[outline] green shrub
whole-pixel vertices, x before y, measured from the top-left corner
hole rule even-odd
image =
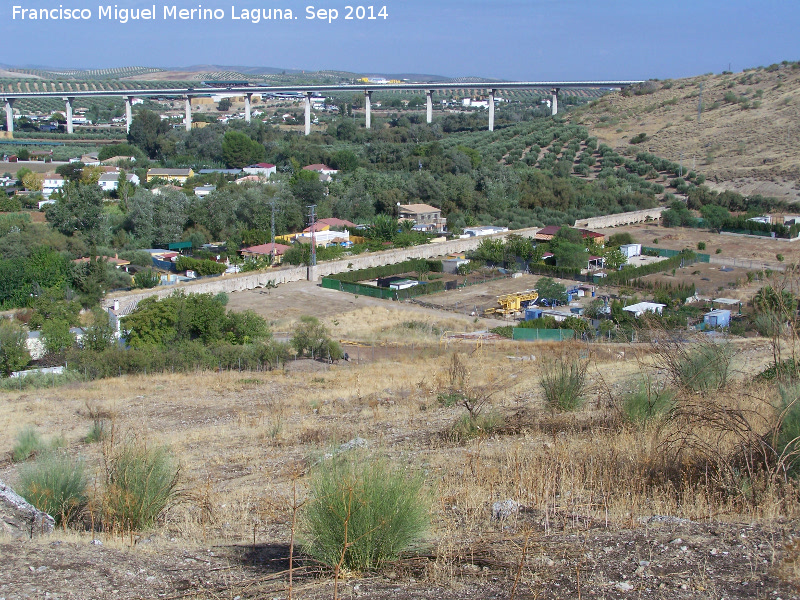
[[[624,397],[622,407],[624,418],[629,422],[636,424],[643,424],[656,417],[667,414],[673,409],[675,402],[675,391],[670,389],[656,389],[650,381],[642,381],[637,389]]]
[[[48,452],[41,455],[33,462],[21,467],[20,474],[19,492],[29,502],[38,509],[52,516],[58,524],[66,526],[80,512],[87,502],[86,490],[87,480],[84,464],[81,459],[74,459],[61,452]]]
[[[422,478],[409,477],[400,470],[392,467],[385,461],[360,458],[339,457],[324,464],[313,477],[310,484],[311,497],[307,504],[302,524],[305,550],[316,559],[334,569],[339,567],[361,572],[375,569],[392,560],[419,540],[427,527],[429,519],[429,507],[422,490]]]
[[[490,435],[503,426],[504,422],[502,415],[496,412],[491,411],[484,413],[480,413],[474,416],[467,413],[463,414],[453,425],[451,431],[452,437],[457,441],[465,441],[471,439]]]
[[[105,521],[111,529],[122,531],[132,531],[145,529],[153,525],[175,496],[179,473],[179,468],[166,446],[149,448],[129,441],[121,446],[111,455],[106,475]]]
[[[514,327],[509,325],[510,326],[500,326],[490,329],[490,332],[501,336],[510,339],[513,337],[513,331]]]
[[[682,387],[697,392],[706,392],[720,390],[727,384],[730,375],[731,363],[734,352],[730,344],[715,344],[711,343],[699,346],[681,355],[676,362],[678,379]]]
[[[84,438],[84,442],[88,444],[95,443],[103,440],[107,437],[108,429],[108,424],[106,420],[99,418],[94,418],[89,431]]]
[[[800,452],[800,387],[795,386],[779,386],[781,399],[778,409],[778,422],[776,440],[776,451],[780,460],[783,460],[786,467],[789,472],[796,476],[799,465],[797,459]]]
[[[572,411],[578,409],[583,403],[587,385],[587,379],[588,361],[582,360],[572,357],[559,357],[551,361],[545,363],[540,381],[540,385],[544,393],[545,403],[551,411]]]
[[[142,288],[146,289],[153,288],[159,285],[161,280],[159,273],[152,269],[149,268],[135,273],[133,280],[133,288]]]
[[[17,435],[17,440],[12,450],[12,460],[15,462],[21,462],[26,460],[36,453],[44,449],[44,444],[34,426],[25,426]]]
[[[706,243],[704,242],[698,242],[697,246],[698,250],[705,250],[706,248]]]

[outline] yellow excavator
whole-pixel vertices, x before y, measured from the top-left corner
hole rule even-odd
[[[499,306],[486,309],[483,316],[500,315],[508,315],[520,312],[524,307],[533,303],[538,299],[538,293],[533,290],[528,290],[499,296],[497,300]]]

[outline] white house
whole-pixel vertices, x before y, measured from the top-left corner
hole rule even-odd
[[[623,308],[624,311],[631,313],[637,318],[646,312],[651,312],[655,314],[661,315],[663,308],[667,305],[658,303],[644,302],[640,302]]]
[[[49,198],[52,193],[62,188],[65,182],[64,177],[54,172],[49,172],[44,175],[42,193],[45,198]]]
[[[117,190],[119,181],[119,172],[109,172],[101,175],[98,180],[98,185],[105,191],[113,191]],[[139,185],[140,181],[138,175],[129,172],[126,176],[126,181],[135,185]]]
[[[339,171],[323,164],[316,163],[318,164],[313,164],[303,167],[303,170],[315,171],[322,175],[336,175]]]
[[[323,230],[314,232],[314,241],[317,246],[327,246],[331,244],[348,243],[349,241],[349,231]],[[311,231],[306,233],[298,234],[295,238],[297,242],[306,243],[311,243],[312,235]]]
[[[269,178],[271,175],[276,173],[276,165],[268,163],[259,163],[247,166],[241,170],[249,175],[260,175]]]
[[[481,108],[488,108],[488,100],[475,100],[471,98],[463,98],[462,101],[462,107]]]
[[[194,189],[194,193],[197,197],[202,198],[208,195],[214,191],[216,191],[216,185],[202,185],[204,186],[199,186]]]

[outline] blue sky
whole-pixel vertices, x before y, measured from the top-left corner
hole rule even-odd
[[[0,61],[14,65],[43,65],[62,68],[108,68],[139,65],[165,67],[204,64],[256,66],[317,70],[322,69],[390,73],[426,73],[450,76],[478,76],[517,80],[574,80],[671,78],[742,68],[800,59],[800,0],[677,0],[657,2],[653,0],[389,0],[373,3],[375,15],[385,5],[388,19],[345,20],[345,6],[352,1],[210,0],[197,2],[155,1],[157,20],[122,23],[97,19],[98,5],[109,6],[96,0],[7,0],[0,9],[0,25],[4,48]],[[83,8],[92,12],[90,21],[36,21],[12,19],[12,5],[28,9],[51,8]],[[224,20],[164,21],[163,6],[218,8],[224,10]],[[295,21],[232,21],[231,11],[254,9],[292,9]],[[339,9],[339,19],[331,23],[306,19],[306,7]],[[116,7],[131,9],[153,7],[154,0],[116,0]]]

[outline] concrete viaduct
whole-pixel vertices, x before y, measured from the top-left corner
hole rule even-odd
[[[242,95],[245,99],[245,120],[249,123],[251,119],[251,99],[254,94],[264,94],[295,93],[304,99],[305,117],[305,135],[309,135],[311,130],[311,99],[315,94],[330,92],[350,92],[363,93],[365,97],[365,125],[368,130],[371,126],[371,95],[376,90],[417,90],[425,93],[427,122],[431,124],[433,107],[432,96],[434,92],[469,88],[489,90],[488,110],[489,114],[488,129],[494,131],[495,97],[500,90],[523,89],[548,89],[552,95],[551,110],[554,116],[558,111],[558,94],[561,89],[620,88],[640,83],[642,81],[565,81],[561,82],[500,82],[422,83],[357,85],[261,86],[239,86],[161,89],[137,89],[117,91],[92,91],[58,92],[11,93],[0,96],[5,105],[7,132],[14,133],[13,105],[16,100],[26,98],[62,98],[65,102],[67,125],[67,133],[73,134],[72,106],[77,97],[122,97],[125,103],[127,131],[130,130],[132,119],[132,100],[136,97],[174,97],[183,98],[185,102],[185,128],[190,131],[192,124],[191,98],[199,96],[209,96],[222,93]]]

